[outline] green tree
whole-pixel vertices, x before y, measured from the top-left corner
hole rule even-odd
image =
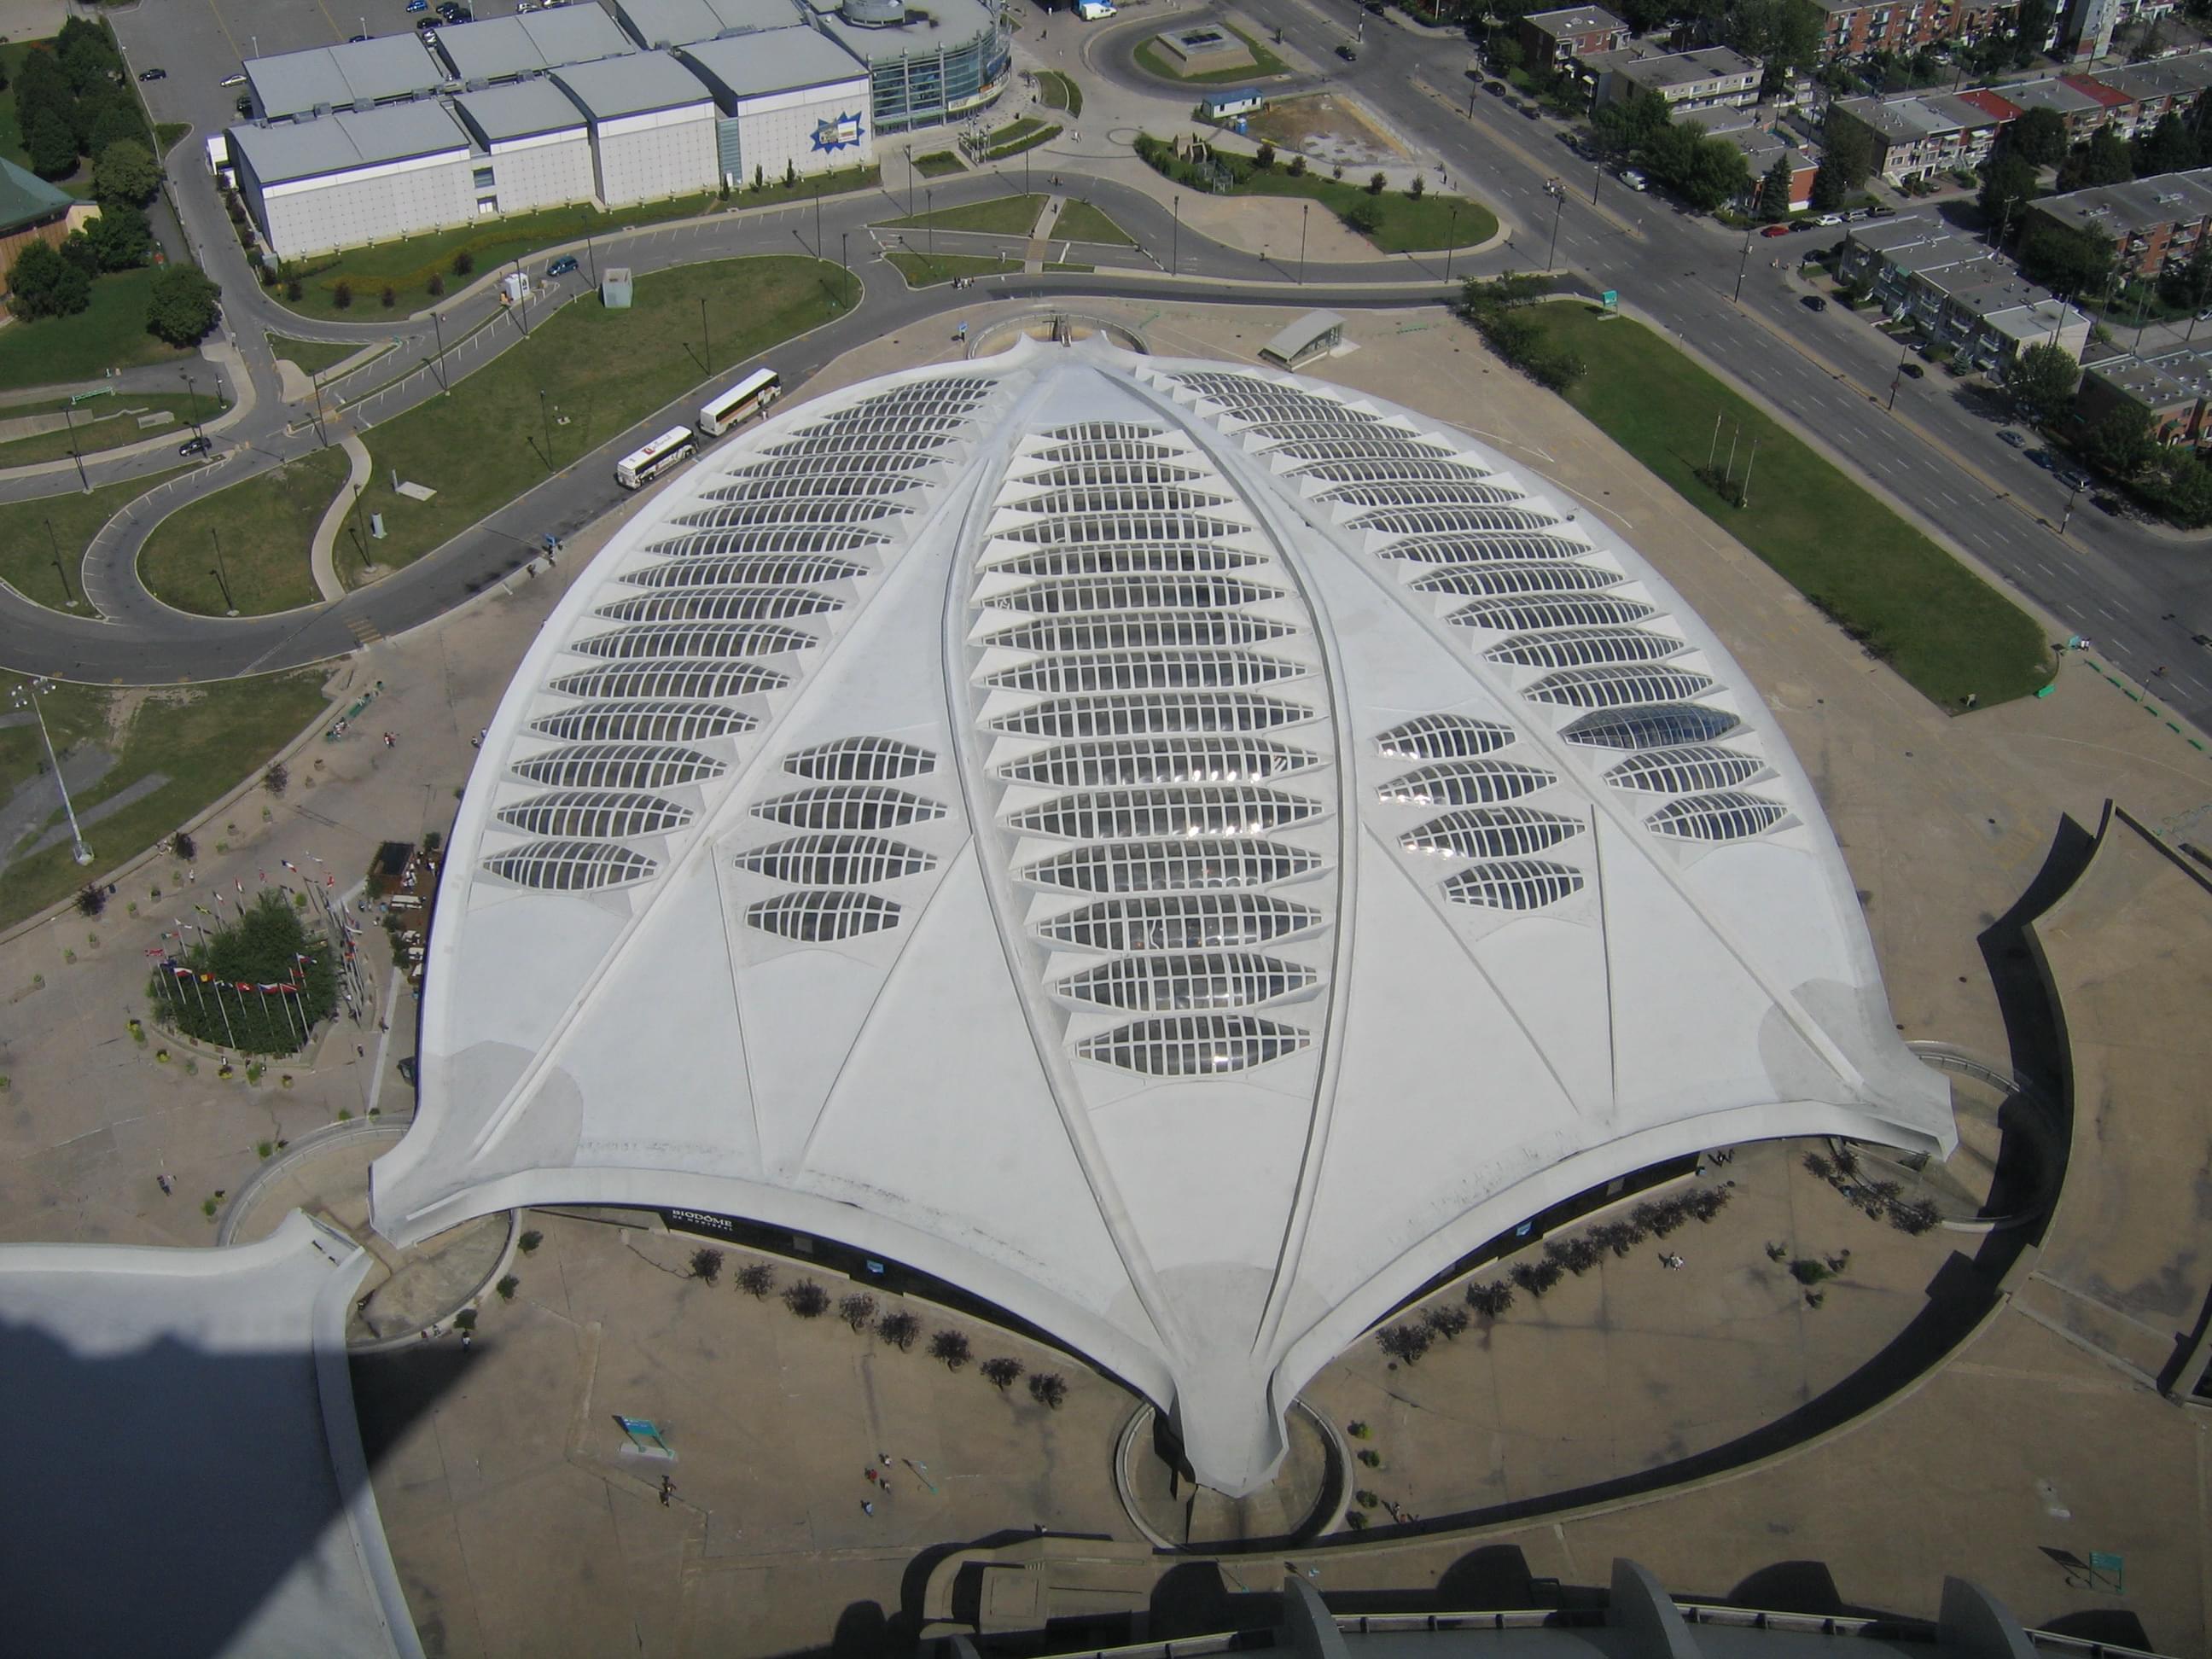
[[[105,207],[112,204],[142,205],[152,198],[158,187],[162,174],[149,149],[143,143],[129,138],[115,141],[100,153],[94,165],[93,180],[94,198]]]
[[[26,153],[33,171],[46,179],[59,179],[73,172],[78,161],[76,136],[66,116],[43,107],[35,109],[21,128]]]
[[[1635,90],[1627,99],[1599,106],[1593,112],[1591,122],[1593,143],[1601,156],[1608,160],[1624,160],[1640,156],[1656,135],[1671,124],[1671,113],[1666,100],[1656,94]]]
[[[1382,210],[1378,202],[1371,197],[1363,197],[1344,210],[1340,216],[1346,226],[1364,235],[1371,236],[1380,229],[1382,221]]]
[[[103,208],[101,213],[88,223],[82,234],[101,270],[109,271],[133,268],[145,264],[152,251],[152,236],[146,214],[126,203]]]
[[[1978,203],[1987,222],[1994,228],[2001,227],[2019,228],[2022,210],[2035,193],[2038,176],[2035,168],[2025,161],[2002,152],[1985,166]]]
[[[2037,167],[2055,165],[2064,159],[2068,148],[2067,130],[2063,118],[2055,110],[2039,107],[2026,111],[2002,129],[2001,152]]]
[[[110,76],[121,73],[124,63],[106,25],[72,16],[65,21],[53,41],[55,57],[75,92],[80,94],[110,83]]]
[[[1786,158],[1778,158],[1768,169],[1760,184],[1757,201],[1757,216],[1761,221],[1770,223],[1779,223],[1790,216],[1793,171],[1790,162]]]
[[[2208,246],[2208,239],[2200,237],[2187,262],[2180,266],[2169,265],[2160,277],[2160,290],[2168,303],[2193,311],[2203,309],[2212,298],[2212,246]]]
[[[2105,288],[2114,271],[2114,247],[2110,240],[2094,231],[2065,226],[2038,215],[2031,216],[2019,240],[2019,258],[2022,268],[2031,278],[2060,293],[2078,298],[2095,295]]]
[[[1875,163],[1874,135],[1863,123],[1832,103],[1824,127],[1824,167],[1832,170],[1845,196],[1860,190],[1874,173]]]
[[[2209,466],[2191,451],[2185,449],[2167,461],[2157,497],[2160,507],[2172,521],[2185,528],[2200,528],[2212,522],[2212,466]]]
[[[82,125],[84,153],[97,156],[115,142],[127,140],[147,145],[149,136],[137,105],[130,94],[118,91],[112,96],[80,101],[79,111],[88,118]]]
[[[2051,35],[2057,14],[2057,0],[2022,0],[2011,35],[2009,60],[2013,67],[2024,68],[2043,50]]]
[[[1838,168],[1825,157],[1816,168],[1809,195],[1809,205],[1815,212],[1830,213],[1841,208],[1850,195],[1850,187]]]
[[[2192,169],[2200,165],[2201,149],[2198,140],[2177,112],[2168,110],[2150,133],[2136,139],[2132,146],[2134,165],[2137,176],[2149,176]]]
[[[2079,364],[2069,351],[2054,343],[2033,345],[2019,353],[2005,368],[2002,385],[2024,417],[2040,426],[2054,422],[2069,409],[2081,375]]]
[[[2060,167],[2055,183],[2061,192],[2131,180],[2135,175],[2133,158],[2127,142],[2111,128],[2105,128],[2094,134],[2087,143],[2075,149]]]
[[[2081,453],[2100,471],[2123,481],[2136,477],[2157,459],[2161,447],[2148,411],[2132,404],[2116,407],[2087,429],[2081,441]]]
[[[172,264],[157,270],[149,287],[148,330],[168,343],[180,347],[193,344],[205,336],[216,319],[220,289],[196,266]]]
[[[310,1025],[333,1012],[336,1004],[335,952],[326,939],[310,936],[281,890],[269,889],[241,910],[235,922],[172,960],[190,972],[182,977],[166,965],[155,969],[147,991],[158,1018],[204,1042],[247,1054],[285,1054],[302,1048],[301,1016]],[[298,986],[290,992],[262,988]]]
[[[24,246],[8,270],[8,306],[15,316],[24,320],[80,313],[89,304],[90,281],[87,274],[44,240],[33,239]]]
[[[1724,44],[1765,64],[1762,93],[1778,91],[1793,72],[1809,70],[1818,64],[1825,46],[1826,14],[1814,0],[1739,0],[1727,13],[1720,31]]]

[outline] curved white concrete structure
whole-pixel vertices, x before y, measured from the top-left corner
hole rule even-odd
[[[1735,662],[1640,558],[1476,443],[1408,412],[1291,375],[1031,343],[1002,357],[872,381],[790,410],[714,450],[619,534],[552,618],[495,718],[455,831],[431,947],[415,1130],[374,1172],[378,1226],[409,1241],[495,1206],[550,1201],[684,1206],[813,1231],[956,1281],[1051,1330],[1171,1407],[1199,1477],[1233,1493],[1264,1482],[1281,1454],[1280,1411],[1326,1360],[1436,1271],[1548,1203],[1656,1161],[1747,1138],[1824,1131],[1948,1149],[1948,1091],[1897,1040],[1851,882],[1805,778]]]

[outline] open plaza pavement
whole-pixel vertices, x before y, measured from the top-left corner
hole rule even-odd
[[[1743,1149],[1729,1208],[1667,1241],[1686,1265],[1668,1273],[1646,1247],[1393,1371],[1371,1342],[1343,1355],[1307,1392],[1332,1419],[1368,1422],[1383,1469],[1359,1478],[1422,1520],[1420,1528],[1305,1557],[1323,1590],[1450,1594],[1473,1558],[1568,1583],[1603,1583],[1614,1554],[1635,1556],[1678,1594],[1932,1614],[1946,1571],[1975,1577],[2032,1625],[2060,1622],[2189,1655],[2212,1638],[2207,1420],[2146,1385],[2163,1307],[2143,1285],[2203,1282],[2186,1230],[2204,1215],[2129,1206],[2118,1183],[2157,1172],[2113,1161],[2152,1109],[2177,1203],[2205,1148],[2187,1003],[2212,964],[2203,894],[2166,884],[2154,847],[2107,877],[2144,930],[2168,929],[2149,971],[2083,933],[2108,1085],[2076,1149],[2051,1256],[1954,1358],[1867,1418],[1690,1486],[1506,1519],[1492,1512],[1705,1453],[1800,1409],[1857,1371],[1947,1289],[1980,1239],[1945,1231],[1911,1239],[1866,1219],[1802,1168],[1802,1144]],[[1074,1358],[919,1303],[924,1337],[910,1352],[736,1289],[737,1249],[710,1285],[690,1265],[703,1240],[600,1218],[535,1214],[536,1249],[508,1257],[513,1300],[485,1296],[471,1352],[446,1334],[356,1359],[356,1387],[382,1518],[427,1649],[435,1654],[867,1652],[910,1601],[923,1550],[1046,1529],[1135,1540],[1112,1483],[1113,1442],[1137,1401]],[[1398,400],[1474,433],[1617,528],[1672,581],[1746,665],[1817,785],[1861,891],[1902,1035],[1949,1043],[2003,1070],[2014,1052],[1979,939],[2028,890],[2065,823],[2094,832],[2108,799],[2179,841],[2212,803],[2212,760],[2088,656],[2068,654],[2051,694],[1954,719],[1926,702],[1566,406],[1491,358],[1474,333],[1441,311],[1352,315],[1344,352],[1307,372]],[[157,1063],[125,1026],[145,1014],[143,951],[168,925],[169,859],[134,867],[98,924],[65,910],[0,940],[0,1238],[212,1244],[219,1213],[262,1169],[261,1143],[299,1142],[347,1115],[404,1120],[414,1011],[406,994],[357,1027],[342,1019],[283,1087]],[[319,860],[348,886],[381,843],[448,828],[479,731],[553,604],[623,517],[571,538],[558,568],[513,578],[439,623],[369,647],[332,669],[333,706],[385,684],[346,741],[304,735],[282,801],[251,787],[200,825],[202,891]],[[1281,313],[1095,301],[1081,307],[1137,328],[1157,352],[1250,363]],[[1058,1412],[927,1358],[937,1328],[1069,1381]],[[936,322],[882,337],[839,360],[809,393],[957,353]],[[1768,1242],[1852,1261],[1816,1309],[1766,1254]],[[639,1452],[613,1415],[649,1417],[666,1431],[672,1463]],[[2068,1565],[2096,1552],[2125,1555],[2124,1588]],[[1223,1573],[1227,1589],[1271,1583],[1273,1562]],[[2074,1234],[2075,1189],[2098,1194]]]

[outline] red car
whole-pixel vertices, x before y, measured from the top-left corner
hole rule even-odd
[[[1777,223],[1765,227],[1759,234],[1765,237],[1777,237],[1790,234],[1790,227],[1785,223]]]

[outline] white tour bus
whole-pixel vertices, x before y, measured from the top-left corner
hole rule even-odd
[[[665,432],[643,447],[622,459],[617,464],[615,475],[619,486],[633,489],[641,488],[667,469],[696,453],[694,434],[689,427],[678,427]]]
[[[781,396],[781,378],[774,369],[763,368],[755,371],[701,408],[697,418],[697,429],[703,438],[716,438],[767,409]]]

